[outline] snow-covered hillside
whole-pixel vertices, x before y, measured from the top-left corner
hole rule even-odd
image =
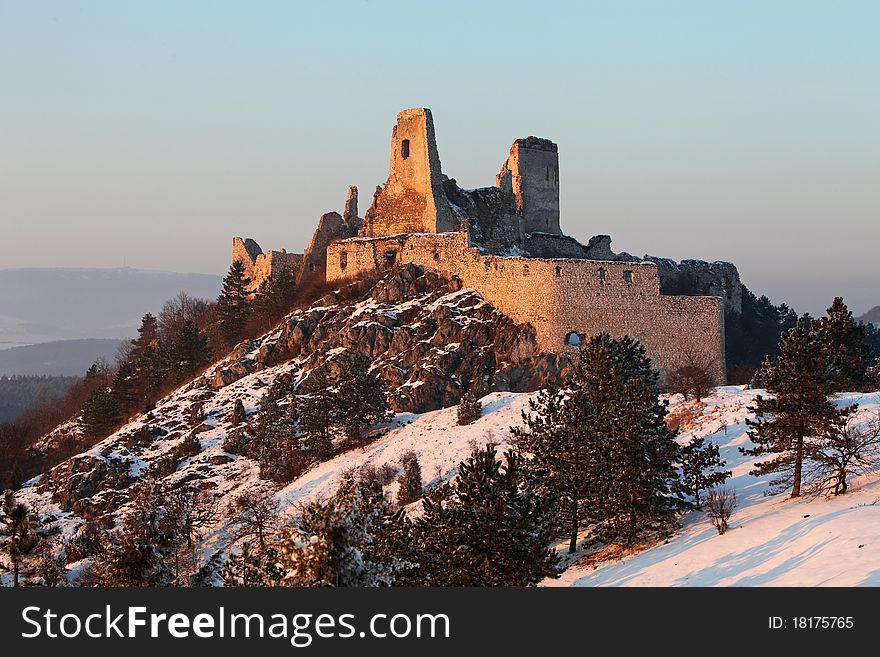
[[[737,448],[750,445],[744,420],[750,416],[746,408],[760,392],[726,386],[712,396],[690,430],[681,434],[682,443],[699,434],[719,445],[721,454],[734,474],[726,485],[737,492],[738,504],[727,533],[719,536],[704,514],[695,511],[683,517],[682,528],[669,541],[623,560],[604,563],[595,568],[573,565],[558,579],[547,583],[556,586],[880,586],[880,477],[877,472],[855,480],[849,492],[837,498],[814,497],[791,500],[785,495],[767,496],[767,478],[756,478],[747,474],[756,458],[742,456]],[[839,395],[838,404],[858,403],[865,419],[880,409],[880,393]]]
[[[728,533],[720,537],[701,511],[684,515],[681,528],[665,543],[620,561],[604,562],[597,568],[574,564],[559,579],[546,582],[555,586],[627,585],[632,586],[778,585],[880,585],[880,477],[875,473],[856,480],[846,495],[835,499],[820,497],[792,501],[783,496],[767,496],[768,482],[748,475],[753,459],[741,455],[737,448],[749,445],[745,422],[749,406],[760,392],[725,386],[707,399],[702,407],[673,398],[670,411],[685,420],[680,439],[682,443],[699,434],[718,444],[734,475],[727,486],[736,490],[740,502]],[[427,485],[452,476],[473,445],[492,441],[503,449],[509,441],[509,426],[520,424],[530,393],[492,393],[483,398],[484,416],[471,426],[457,426],[455,407],[419,414],[397,414],[384,435],[368,445],[341,454],[314,467],[275,494],[286,514],[294,513],[302,502],[331,496],[347,470],[368,465],[400,465],[400,456],[410,449],[418,455]],[[221,505],[233,494],[257,483],[258,467],[247,458],[225,453],[222,448],[234,399],[242,399],[251,413],[269,382],[294,365],[288,364],[249,375],[212,394],[196,387],[173,394],[154,412],[164,417],[167,434],[145,442],[126,440],[125,436],[138,436],[143,424],[138,420],[78,458],[83,463],[114,459],[132,478],[173,451],[185,434],[179,430],[189,405],[203,397],[207,419],[198,432],[201,452],[181,459],[171,480],[200,478]],[[62,510],[36,480],[21,493],[24,501],[56,516],[68,536],[82,523],[77,513]],[[865,417],[880,410],[880,393],[841,395],[839,404],[858,402]],[[221,520],[208,535],[203,550],[204,558],[229,545],[227,529]],[[116,492],[111,489],[95,494],[90,503],[113,507]],[[391,483],[386,490],[393,495],[397,484]]]

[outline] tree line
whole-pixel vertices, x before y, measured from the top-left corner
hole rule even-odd
[[[42,398],[13,421],[0,423],[0,449],[5,457],[0,470],[0,489],[16,488],[29,478],[53,466],[110,434],[132,416],[151,409],[158,399],[203,370],[219,355],[226,354],[242,340],[254,337],[273,325],[290,310],[298,293],[291,270],[280,270],[261,283],[253,295],[248,293],[250,283],[240,261],[230,267],[217,301],[194,298],[182,292],[164,304],[158,316],[148,313],[143,316],[137,337],[122,344],[114,364],[98,361],[61,396],[53,399]],[[50,450],[31,450],[32,445],[60,424],[78,417],[81,429],[79,436],[70,436]]]

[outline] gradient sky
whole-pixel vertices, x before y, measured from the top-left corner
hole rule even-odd
[[[133,267],[205,272],[226,271],[232,235],[252,236],[265,248],[303,249],[321,212],[341,209],[348,185],[360,186],[363,212],[374,188],[386,178],[390,132],[397,110],[417,105],[432,108],[444,172],[466,187],[490,186],[514,138],[535,134],[559,143],[563,231],[584,241],[596,233],[612,234],[615,251],[735,261],[749,288],[815,314],[841,293],[857,313],[880,302],[880,2],[747,1],[467,2],[162,2],[0,1],[0,268],[35,266]]]

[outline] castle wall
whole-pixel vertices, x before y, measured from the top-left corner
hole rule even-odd
[[[430,233],[447,231],[452,228],[452,215],[443,189],[440,159],[437,148],[431,112],[426,107],[401,111],[392,132],[389,176],[384,186],[376,191],[372,206],[364,217],[363,234],[368,237],[408,233]]]
[[[505,189],[510,189],[514,197],[518,213],[521,217],[523,234],[536,233],[562,234],[560,226],[558,148],[552,141],[536,137],[530,137],[523,139],[517,139],[512,146],[508,158],[496,178],[496,186]]]
[[[724,378],[723,323],[720,299],[713,297],[666,296],[660,294],[657,266],[650,262],[611,262],[568,259],[544,259],[487,256],[468,246],[466,233],[447,233],[432,235],[400,235],[374,239],[357,238],[335,242],[328,247],[326,276],[329,283],[403,263],[413,263],[461,280],[463,286],[473,288],[502,312],[518,322],[533,324],[541,350],[560,352],[576,349],[575,342],[605,330],[617,338],[628,335],[644,344],[655,366],[662,370],[671,370],[689,364],[692,357],[709,358],[716,366],[715,374],[721,382]]]
[[[303,254],[289,253],[284,250],[263,252],[259,245],[251,238],[244,239],[234,236],[232,246],[232,262],[240,261],[244,264],[246,276],[251,280],[247,290],[252,294],[256,292],[262,282],[270,277],[273,271],[281,269],[289,269],[293,272],[294,278],[298,276],[303,265]]]
[[[316,281],[321,282],[325,281],[325,275],[327,252],[327,247],[332,241],[352,237],[354,229],[345,223],[342,216],[335,212],[330,212],[322,215],[310,243],[304,252],[302,266],[297,283],[301,286]]]

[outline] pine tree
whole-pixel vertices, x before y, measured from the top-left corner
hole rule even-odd
[[[196,325],[191,320],[185,320],[181,325],[174,338],[168,355],[171,360],[170,375],[175,382],[187,377],[191,378],[196,376],[200,370],[209,364],[213,356],[212,350],[208,344],[206,336],[201,333]]]
[[[303,432],[303,443],[306,450],[312,457],[319,461],[325,460],[332,452],[334,432],[336,428],[340,423],[337,405],[339,397],[331,387],[323,368],[312,370],[309,375],[310,388],[312,392],[302,398],[299,417]]]
[[[270,276],[261,282],[254,296],[252,305],[254,314],[260,321],[262,328],[267,329],[273,325],[292,308],[297,292],[295,277],[292,268],[273,269]]]
[[[399,487],[397,497],[397,501],[400,506],[405,506],[422,499],[423,491],[423,486],[421,469],[416,455],[412,452],[408,452],[400,459],[404,469],[399,480]]]
[[[480,401],[476,396],[473,391],[469,389],[463,394],[458,407],[457,416],[457,421],[459,425],[470,425],[482,416],[482,405]]]
[[[139,409],[143,401],[136,376],[136,366],[131,360],[120,363],[116,373],[111,383],[110,389],[113,400],[122,417],[126,416],[134,410]]]
[[[278,550],[273,546],[261,552],[253,550],[250,544],[245,544],[240,553],[231,555],[224,564],[222,569],[223,585],[227,587],[262,587],[279,586],[284,573],[278,566],[279,558]]]
[[[522,469],[522,458],[515,452],[505,452],[503,461],[498,459],[495,447],[487,446],[459,465],[459,477],[449,489],[445,500],[427,497],[423,500],[424,514],[416,523],[417,547],[422,583],[437,586],[519,586],[534,585],[546,577],[556,577],[557,554],[550,546],[553,539],[552,506],[549,500],[535,493]]]
[[[245,451],[246,455],[260,463],[260,477],[284,484],[288,483],[304,472],[313,460],[300,444],[304,430],[300,423],[300,403],[292,393],[292,384],[282,377],[275,381],[261,399],[258,412],[254,415],[248,425],[248,429],[251,439]]]
[[[103,387],[93,391],[83,407],[81,417],[81,421],[84,435],[91,438],[102,438],[110,434],[118,425],[121,419],[120,411],[113,396],[110,391]]]
[[[681,489],[683,493],[694,497],[694,505],[699,511],[702,507],[700,493],[720,485],[732,475],[731,471],[718,470],[726,466],[726,461],[721,459],[718,446],[712,443],[707,443],[703,437],[696,437],[679,449],[679,460],[681,468]]]
[[[55,587],[64,583],[66,579],[66,571],[63,551],[57,550],[61,554],[56,554],[53,548],[57,546],[58,542],[46,538],[39,540],[34,550],[34,559],[33,572],[36,577],[42,580],[43,585],[49,587]]]
[[[148,313],[143,316],[141,325],[138,331],[138,338],[132,341],[132,348],[129,359],[134,366],[134,375],[135,387],[140,403],[146,406],[155,401],[162,382],[164,374],[162,366],[161,349],[159,334],[158,322],[152,314]]]
[[[408,565],[401,557],[408,524],[402,511],[394,511],[378,484],[363,484],[350,477],[344,480],[336,494],[326,502],[313,502],[306,506],[297,525],[284,533],[278,547],[280,554],[280,565],[285,574],[280,583],[285,586],[389,586],[395,583],[396,573]]]
[[[566,406],[567,395],[551,383],[539,391],[535,398],[529,400],[529,413],[522,412],[526,428],[512,427],[511,432],[515,437],[518,448],[532,457],[523,465],[539,492],[555,501],[557,510],[556,516],[560,529],[569,536],[569,553],[576,552],[581,517],[584,513],[583,506],[589,495],[587,471],[590,466],[588,448],[590,435],[579,427],[577,421],[578,411],[572,406]]]
[[[138,338],[132,340],[132,349],[130,353],[130,360],[136,362],[145,356],[148,350],[154,349],[158,346],[159,340],[159,333],[158,322],[154,316],[150,313],[146,313],[142,318],[141,325],[138,330]]]
[[[0,508],[0,555],[5,555],[4,561],[0,561],[0,570],[12,573],[13,579],[13,587],[20,587],[20,578],[32,575],[32,570],[27,566],[40,539],[37,520],[30,512],[26,505],[16,501],[13,491],[7,490],[4,494],[3,504]]]
[[[132,506],[123,521],[121,528],[106,537],[96,566],[101,583],[106,586],[144,587],[168,585],[173,582],[174,576],[167,563],[176,538],[173,523],[169,522],[167,505],[161,488],[154,480],[143,480],[133,489],[131,497]]]
[[[217,326],[223,349],[231,348],[240,342],[243,337],[250,317],[251,309],[248,297],[248,288],[250,281],[245,272],[244,264],[237,259],[232,264],[227,275],[224,279],[221,293],[217,299]]]
[[[664,423],[668,407],[658,399],[657,384],[660,375],[653,369],[642,345],[628,337],[617,340],[604,333],[592,337],[579,351],[578,362],[566,405],[566,425],[585,434],[587,447],[586,486],[591,517],[602,522],[597,535],[607,542],[620,537],[631,543],[642,529],[670,517],[678,505],[672,494],[678,478],[674,463],[678,448],[674,432]]]
[[[239,397],[234,404],[231,419],[231,425],[238,425],[244,423],[247,419],[247,415],[242,401]]]
[[[252,302],[252,311],[253,315],[259,322],[260,327],[264,330],[268,330],[273,325],[273,321],[276,316],[276,307],[275,292],[273,282],[273,275],[261,281],[254,295]]]
[[[331,400],[334,420],[339,424],[347,437],[354,439],[360,438],[363,429],[388,420],[394,415],[389,403],[383,380],[377,373],[370,371],[370,363],[366,358],[358,354],[351,354],[349,358],[343,362],[336,380]]]
[[[820,338],[801,322],[784,334],[780,341],[779,356],[768,358],[763,367],[766,388],[774,397],[757,396],[754,406],[749,409],[757,415],[757,419],[745,421],[751,429],[749,435],[754,448],[739,450],[744,454],[752,456],[772,456],[769,460],[757,463],[750,474],[757,476],[773,474],[777,477],[769,483],[776,489],[791,487],[791,498],[800,496],[805,464],[813,460],[817,446],[815,436],[839,419],[841,412],[827,398],[834,390],[836,373],[835,354],[826,341]]]
[[[866,341],[867,330],[865,325],[855,320],[841,297],[836,297],[826,316],[815,321],[811,328],[817,340],[827,345],[831,352],[832,384],[836,391],[864,389],[868,383],[867,371],[871,364],[871,347]]]

